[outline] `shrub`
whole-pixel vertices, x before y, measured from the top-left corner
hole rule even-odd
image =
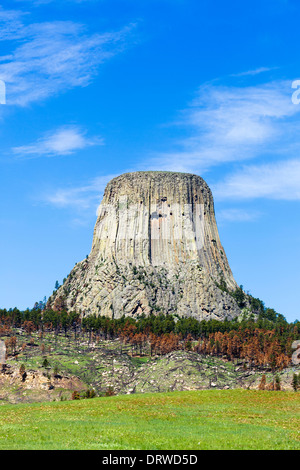
[[[108,388],[105,393],[106,398],[107,397],[112,396],[116,395],[115,394],[113,387],[108,387]]]
[[[78,391],[73,391],[72,395],[71,400],[80,400],[80,395]]]

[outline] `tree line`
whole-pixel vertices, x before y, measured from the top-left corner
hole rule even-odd
[[[9,336],[8,344],[13,352],[15,348],[14,330],[19,328],[25,331],[29,336],[34,332],[39,332],[41,336],[46,332],[51,332],[55,335],[63,334],[67,336],[71,336],[76,340],[87,336],[89,342],[101,339],[108,340],[120,339],[121,345],[130,345],[134,354],[145,354],[150,351],[150,355],[163,355],[175,350],[182,349],[190,350],[201,354],[224,357],[230,360],[241,360],[255,366],[268,367],[274,369],[290,366],[293,351],[290,345],[300,337],[300,322],[288,323],[284,317],[271,309],[263,309],[255,316],[249,318],[219,321],[214,319],[201,320],[191,317],[179,317],[175,315],[158,314],[142,315],[137,318],[123,316],[117,319],[98,315],[83,316],[75,312],[57,311],[40,308],[38,302],[34,308],[21,311],[16,308],[7,310],[0,308],[0,336]]]

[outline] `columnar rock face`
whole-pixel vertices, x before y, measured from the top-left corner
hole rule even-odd
[[[106,187],[95,227],[92,248],[89,257],[75,266],[62,287],[49,300],[48,305],[55,309],[75,310],[84,314],[94,313],[116,318],[125,315],[135,316],[159,312],[176,314],[180,316],[192,316],[199,319],[216,318],[221,319],[237,317],[240,311],[234,299],[217,285],[225,285],[229,291],[237,287],[220,241],[215,218],[213,198],[210,189],[201,177],[190,173],[159,172],[137,172],[124,174],[110,181]]]

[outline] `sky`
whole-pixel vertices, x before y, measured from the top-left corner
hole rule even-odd
[[[300,242],[300,74],[298,45],[300,4],[298,0],[213,0],[12,0],[1,2],[0,11],[0,264],[0,308],[29,308],[52,293],[56,280],[61,283],[75,265],[90,253],[97,211],[105,186],[110,179],[125,172],[143,170],[162,170],[190,172],[202,176],[212,189],[220,237],[237,283],[292,322],[300,318],[299,288]]]

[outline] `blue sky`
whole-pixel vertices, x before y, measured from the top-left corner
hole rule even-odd
[[[201,175],[213,190],[216,214],[221,239],[238,284],[292,321],[300,318],[299,292],[300,238],[300,144],[299,140],[300,108],[298,91],[300,75],[298,46],[300,3],[296,0],[211,1],[207,0],[13,0],[0,3],[0,79],[6,88],[6,101],[0,107],[0,191],[0,226],[1,234],[0,307],[31,308],[35,302],[52,293],[56,279],[61,283],[73,266],[90,252],[97,208],[107,182],[116,175],[129,171],[155,169],[186,171]]]

